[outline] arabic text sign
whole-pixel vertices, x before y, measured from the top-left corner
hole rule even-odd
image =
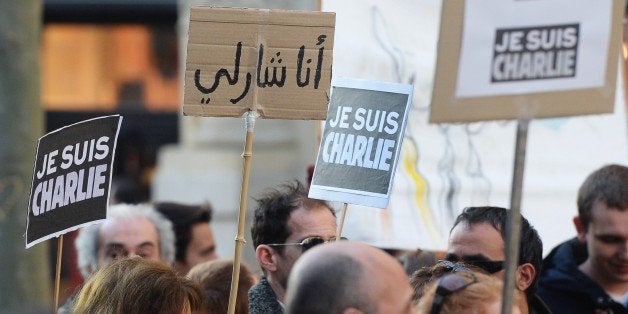
[[[240,116],[247,110],[258,110],[263,118],[296,119],[325,119],[330,85],[335,13],[274,10],[196,7],[191,9],[188,49],[185,77],[184,114],[198,116]]]
[[[335,81],[331,100],[309,194],[311,198],[316,198],[382,208],[387,206],[400,149],[403,132],[411,99],[412,85],[345,79],[340,79]]]
[[[612,112],[621,30],[622,2],[615,0],[502,1],[498,0],[466,0],[462,2],[443,3],[442,21],[462,21],[454,23],[442,23],[438,50],[439,50],[430,117],[430,122],[466,122],[484,120],[553,117]]]
[[[60,129],[44,135],[38,143],[32,186],[29,201],[26,236],[26,244],[27,248],[53,237],[100,220],[105,219],[110,187],[114,153],[122,117],[115,115],[83,121]]]

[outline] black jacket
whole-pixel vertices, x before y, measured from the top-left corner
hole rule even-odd
[[[621,313],[628,314],[628,309],[612,299],[595,281],[579,270],[578,266],[587,259],[586,245],[574,238],[555,247],[544,260],[542,273],[537,293],[554,313]]]

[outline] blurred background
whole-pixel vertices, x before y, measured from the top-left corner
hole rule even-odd
[[[25,251],[23,236],[37,139],[47,132],[88,118],[118,113],[124,117],[114,162],[113,187],[116,200],[124,202],[175,201],[192,204],[209,202],[214,208],[212,225],[218,246],[218,256],[229,258],[233,256],[242,169],[242,154],[245,132],[242,119],[185,117],[181,116],[182,86],[190,6],[200,5],[294,9],[314,11],[326,7],[318,0],[232,1],[158,0],[22,0],[0,2],[0,313],[46,312],[51,308],[57,241],[51,240]],[[267,189],[291,179],[306,180],[308,166],[314,164],[318,143],[316,121],[257,120],[249,195],[248,221],[255,203],[252,199]],[[74,232],[65,236],[60,304],[82,281],[77,269],[73,244]],[[620,112],[624,112],[624,134],[616,134],[625,145],[610,159],[626,162],[625,103],[623,93],[619,93]],[[257,269],[247,223],[247,244],[244,250],[244,262]],[[354,219],[352,230],[358,230],[360,226],[370,229],[371,218]],[[627,33],[625,21],[622,72],[625,68]],[[412,77],[411,83],[425,91],[431,86],[418,86],[423,82]],[[440,1],[420,1],[437,9]],[[438,10],[434,10],[432,19],[433,25],[438,25]],[[531,223],[551,226],[553,221],[543,222],[539,218]],[[337,36],[335,49],[343,49]],[[511,129],[507,135],[511,141],[515,137]],[[578,185],[584,177],[577,177],[573,185]],[[350,73],[335,65],[333,70]]]
[[[0,312],[47,312],[53,301],[52,297],[57,241],[53,239],[28,250],[24,250],[25,217],[37,139],[45,133],[82,120],[109,114],[121,114],[124,118],[118,141],[113,171],[112,202],[176,201],[191,204],[210,203],[214,209],[212,225],[216,236],[218,255],[227,258],[232,257],[236,232],[245,130],[244,121],[236,118],[207,118],[183,117],[181,113],[183,70],[190,5],[200,5],[317,10],[318,1],[196,1],[158,0],[31,0],[18,3],[0,2],[0,22],[3,27],[0,50],[1,89],[7,93],[0,93],[0,263]],[[257,121],[255,146],[250,189],[250,210],[254,204],[252,197],[289,179],[306,180],[308,166],[314,163],[316,147],[316,123],[312,121],[268,121]],[[65,235],[62,268],[61,303],[82,280],[76,264],[73,242],[76,232]],[[244,261],[257,268],[251,245],[244,248]]]

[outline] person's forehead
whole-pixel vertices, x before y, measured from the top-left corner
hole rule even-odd
[[[291,237],[297,237],[305,235],[308,236],[332,236],[335,234],[336,224],[336,219],[328,208],[324,206],[320,206],[308,209],[301,207],[293,211],[290,215],[288,221],[288,227],[291,232]]]
[[[621,210],[617,208],[608,208],[604,203],[598,202],[592,207],[591,214],[592,218],[589,225],[589,229],[593,229],[597,232],[609,232],[622,234],[628,237],[628,208]]]
[[[191,235],[192,237],[190,243],[195,242],[213,242],[213,234],[211,229],[209,223],[201,222],[193,225],[192,224],[191,231]]]
[[[133,217],[115,217],[108,220],[102,225],[99,231],[101,244],[113,243],[117,243],[132,247],[139,245],[146,242],[151,242],[156,244],[158,241],[158,233],[156,228],[152,222],[145,217],[137,216]]]
[[[461,222],[453,229],[450,235],[447,253],[454,254],[459,257],[483,255],[492,260],[503,260],[504,256],[504,242],[499,231],[493,227],[490,223],[484,222],[470,225],[465,222]]]

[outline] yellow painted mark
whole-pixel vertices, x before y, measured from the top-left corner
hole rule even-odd
[[[404,142],[403,157],[403,169],[415,184],[415,191],[413,194],[413,198],[417,205],[419,215],[422,220],[421,222],[434,243],[440,243],[440,233],[435,229],[436,223],[427,202],[427,185],[424,178],[421,176],[416,167],[418,163],[418,152],[414,141],[408,140]]]

